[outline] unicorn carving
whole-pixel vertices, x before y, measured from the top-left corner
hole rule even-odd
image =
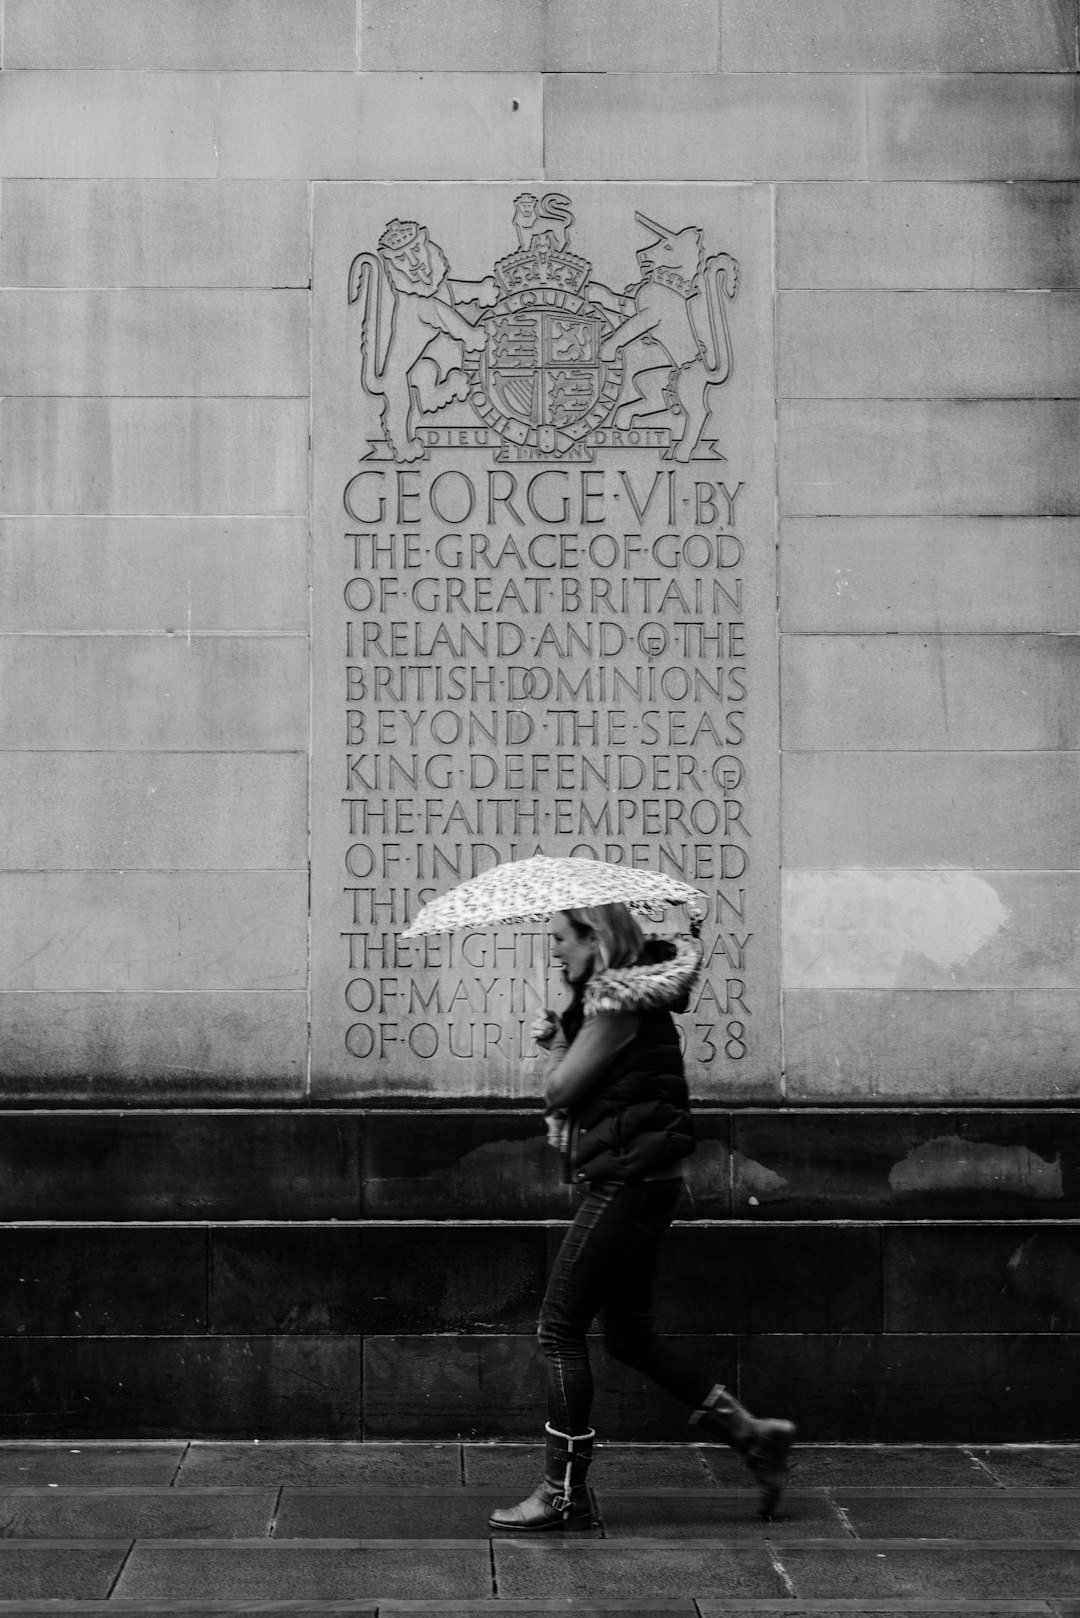
[[[653,239],[635,254],[642,278],[621,296],[594,282],[588,287],[588,298],[623,319],[599,350],[602,359],[610,361],[623,353],[624,381],[614,419],[614,427],[670,425],[673,438],[667,457],[689,462],[703,437],[711,412],[710,391],[728,381],[733,369],[733,353],[726,306],[738,294],[739,264],[729,253],[704,256],[702,229],[692,226],[673,231],[636,212],[637,223],[653,233]]]

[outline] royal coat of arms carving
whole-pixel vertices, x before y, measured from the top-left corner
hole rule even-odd
[[[590,459],[594,447],[615,443],[627,448],[654,448],[670,460],[721,459],[714,419],[717,391],[732,376],[734,360],[727,310],[739,287],[739,263],[727,251],[706,255],[703,229],[693,225],[672,229],[636,212],[634,221],[650,237],[636,253],[638,277],[618,292],[594,277],[592,264],[569,249],[573,215],[569,197],[553,191],[540,197],[525,192],[514,201],[518,249],[497,261],[493,273],[472,281],[454,277],[444,252],[418,221],[392,219],[379,238],[377,251],[357,253],[349,270],[348,296],[362,317],[362,388],[378,401],[383,438],[370,442],[366,459],[421,460],[438,447],[494,449],[495,460]]]

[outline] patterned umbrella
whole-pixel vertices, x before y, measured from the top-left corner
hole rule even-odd
[[[406,938],[460,929],[541,921],[557,911],[622,902],[632,909],[644,910],[666,903],[704,901],[703,894],[683,881],[654,872],[610,864],[586,858],[554,858],[539,856],[501,865],[459,885],[425,905],[402,936]]]

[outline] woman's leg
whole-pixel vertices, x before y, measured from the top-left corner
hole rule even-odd
[[[591,1188],[584,1196],[555,1260],[541,1312],[538,1334],[547,1362],[548,1415],[545,1474],[533,1494],[516,1506],[496,1510],[488,1520],[493,1528],[515,1532],[529,1532],[592,1525],[592,1507],[585,1480],[592,1452],[591,1410],[592,1382],[586,1335],[604,1300],[611,1265],[620,1248],[620,1231],[626,1223],[627,1187],[607,1184]]]
[[[643,1182],[638,1212],[611,1273],[603,1319],[606,1342],[612,1355],[642,1372],[694,1409],[690,1420],[739,1451],[759,1485],[761,1515],[772,1516],[782,1495],[788,1453],[795,1438],[795,1428],[789,1421],[754,1418],[720,1383],[656,1332],[652,1317],[652,1302],[660,1243],[678,1203],[680,1182]]]
[[[578,1434],[589,1429],[593,1388],[586,1335],[604,1303],[613,1265],[617,1262],[625,1232],[632,1214],[627,1197],[633,1187],[609,1182],[591,1187],[585,1194],[560,1247],[549,1278],[537,1333],[547,1364],[548,1424],[560,1432]]]
[[[653,1319],[653,1297],[661,1243],[674,1215],[683,1187],[680,1179],[636,1183],[637,1199],[617,1253],[611,1254],[602,1317],[606,1345],[615,1358],[642,1372],[664,1389],[692,1407],[700,1406],[715,1383],[714,1372],[702,1368],[656,1331]]]

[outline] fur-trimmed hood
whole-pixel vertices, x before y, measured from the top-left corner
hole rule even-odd
[[[703,948],[699,939],[681,934],[672,941],[652,940],[648,941],[643,960],[631,967],[609,968],[590,979],[584,988],[583,1013],[586,1020],[604,1012],[666,1010],[677,1013],[687,1009],[690,993],[702,967]]]

